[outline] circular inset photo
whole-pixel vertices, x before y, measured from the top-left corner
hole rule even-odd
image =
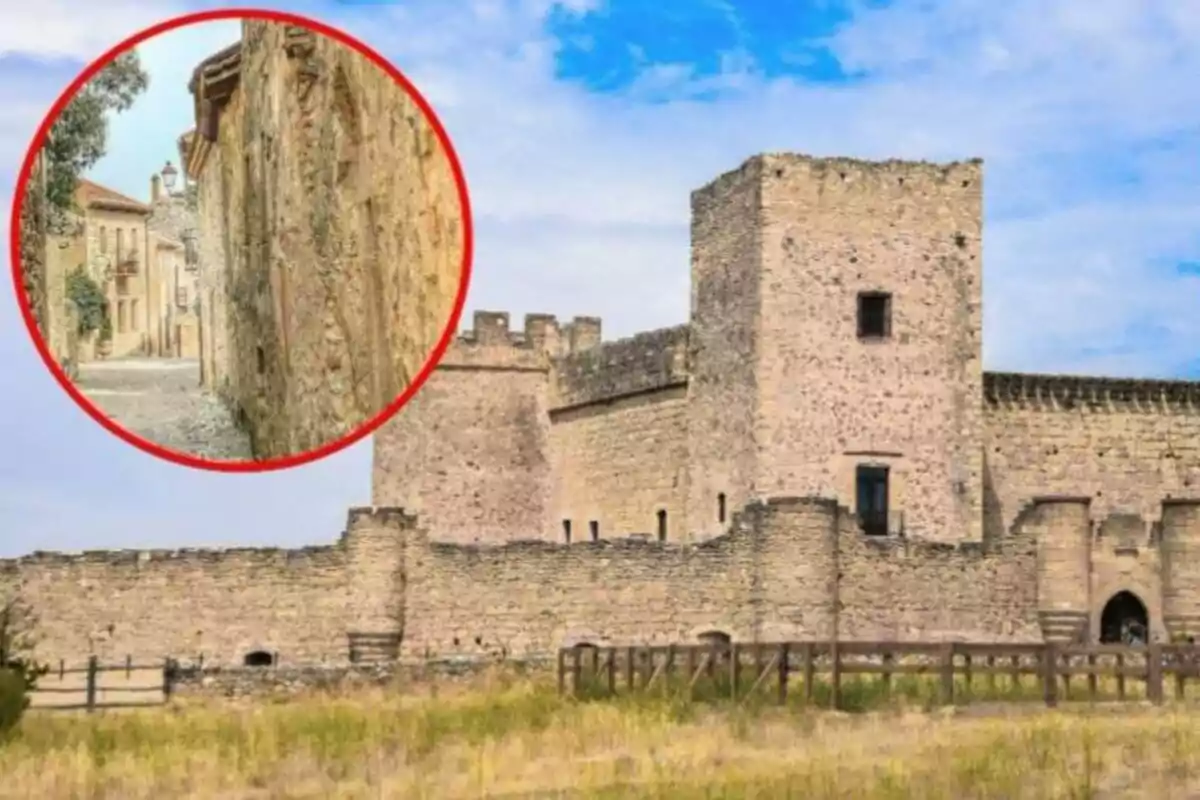
[[[177,463],[224,471],[264,471],[310,462],[364,438],[402,407],[432,371],[455,332],[469,282],[472,230],[468,192],[454,148],[427,100],[394,66],[342,32],[294,15],[238,9],[178,17],[131,37],[90,66],[62,95],[33,139],[14,194],[12,260],[17,292],[30,333],[49,368],[78,404],[113,433],[142,449]]]

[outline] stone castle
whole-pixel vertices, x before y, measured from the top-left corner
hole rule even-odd
[[[859,161],[773,154],[757,156],[692,194],[692,317],[687,325],[603,343],[597,319],[528,315],[520,332],[510,331],[508,315],[479,312],[420,393],[376,435],[372,508],[353,509],[337,544],[306,549],[39,554],[2,563],[0,580],[21,588],[41,611],[45,657],[203,655],[209,663],[328,662],[455,655],[526,655],[573,644],[666,644],[715,635],[742,642],[795,639],[1011,641],[1113,640],[1139,624],[1157,639],[1200,633],[1200,383],[986,373],[981,360],[982,165]]]

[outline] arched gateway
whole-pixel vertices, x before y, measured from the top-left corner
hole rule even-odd
[[[1100,643],[1105,644],[1143,644],[1149,641],[1149,619],[1146,606],[1136,595],[1128,591],[1119,591],[1107,602],[1102,611],[1100,625]]]

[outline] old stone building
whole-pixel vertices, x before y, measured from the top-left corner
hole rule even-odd
[[[75,202],[81,216],[82,228],[71,236],[82,236],[82,267],[103,290],[108,300],[108,314],[111,325],[111,337],[97,330],[84,341],[83,359],[148,355],[152,352],[151,334],[153,283],[151,264],[152,249],[146,224],[152,210],[148,205],[87,179],[79,179],[75,194]]]
[[[777,154],[757,156],[692,195],[692,306],[689,324],[604,343],[596,318],[560,325],[548,315],[529,315],[515,332],[504,314],[479,312],[414,402],[382,429],[375,442],[374,508],[354,509],[337,544],[300,550],[38,555],[5,563],[0,573],[42,608],[47,656],[203,654],[225,664],[264,652],[290,662],[548,651],[565,644],[671,643],[719,630],[736,640],[854,639],[1016,641],[1111,639],[1131,623],[1145,624],[1155,638],[1200,634],[1200,382],[986,373],[981,362],[982,164],[877,163]]]
[[[397,399],[421,370],[447,329],[462,276],[465,211],[455,182],[452,163],[420,107],[375,63],[339,42],[296,26],[245,20],[241,41],[211,56],[196,68],[189,88],[195,97],[196,129],[184,137],[186,171],[198,188],[203,383],[222,397],[246,427],[258,457],[278,457],[312,450],[353,432]]]
[[[155,271],[152,330],[154,354],[164,357],[199,359],[199,263],[196,242],[198,224],[197,213],[185,178],[181,189],[175,191],[174,184],[179,178],[178,170],[168,161],[162,171],[151,176],[149,231],[155,247],[154,267]]]

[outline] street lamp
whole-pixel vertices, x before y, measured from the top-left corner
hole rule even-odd
[[[161,172],[163,183],[169,195],[173,192],[178,172],[178,170],[168,160]]]

